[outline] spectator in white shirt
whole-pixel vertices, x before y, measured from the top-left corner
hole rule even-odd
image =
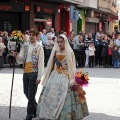
[[[54,45],[54,42],[51,38],[51,36],[48,32],[47,37],[48,38],[45,42],[45,67],[46,67],[51,53],[52,49]]]
[[[51,33],[50,31],[51,39],[54,37],[55,37],[55,35],[54,28],[51,28]]]

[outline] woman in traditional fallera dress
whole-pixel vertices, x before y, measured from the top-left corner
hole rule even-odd
[[[76,84],[75,81],[75,76],[76,70],[75,59],[73,51],[70,46],[68,42],[68,40],[65,35],[60,35],[55,42],[55,44],[50,57],[46,70],[45,74],[41,83],[43,85],[43,89],[39,99],[37,110],[37,115],[40,119],[45,120],[51,119],[52,120],[78,120],[82,119],[89,114],[86,102],[86,100],[81,99],[77,92],[72,89],[72,86]],[[84,93],[82,97],[84,98]]]

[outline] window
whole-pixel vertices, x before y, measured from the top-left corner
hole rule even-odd
[[[9,32],[10,30],[11,32],[11,26],[10,22],[4,21],[4,30]]]
[[[111,0],[107,0],[107,2],[111,2]]]

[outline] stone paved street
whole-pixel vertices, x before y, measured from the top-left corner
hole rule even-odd
[[[85,90],[87,94],[86,95],[88,105],[90,113],[91,114],[87,117],[83,119],[86,120],[120,120],[120,75],[120,69],[106,68],[85,68],[82,70],[89,72],[90,79],[90,83],[88,87],[84,87],[84,91]],[[17,68],[16,70],[15,77],[13,94],[12,109],[12,111],[11,120],[24,120],[26,113],[26,109],[27,101],[25,95],[23,94],[22,79],[22,69]],[[3,70],[0,70],[0,120],[8,120],[9,106],[10,93],[12,74],[12,69],[8,68],[4,68]],[[40,90],[41,92],[41,86],[39,85],[37,94],[36,98],[38,101]]]

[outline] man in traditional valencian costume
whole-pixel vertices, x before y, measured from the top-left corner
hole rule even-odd
[[[41,78],[44,73],[44,54],[43,47],[42,45],[38,43],[36,39],[38,34],[39,34],[38,30],[37,30],[33,28],[33,29],[30,30],[30,42],[26,44],[24,44],[19,54],[13,53],[13,56],[16,57],[17,62],[20,64],[24,63],[24,67],[23,82],[24,94],[25,94],[28,100],[27,111],[27,115],[25,119],[26,120],[32,120],[32,118],[36,116],[36,110],[37,104],[35,98],[35,97],[37,90],[37,86],[40,82]]]

